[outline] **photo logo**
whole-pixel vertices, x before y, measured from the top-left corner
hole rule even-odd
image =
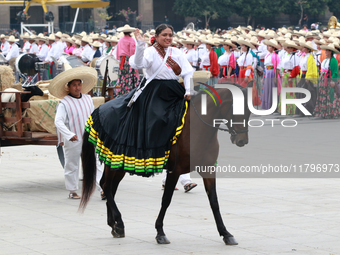
[[[301,88],[286,88],[282,87],[280,96],[281,98],[281,115],[286,116],[286,105],[290,104],[294,104],[304,114],[308,116],[313,115],[302,105],[311,99],[311,93],[307,89]],[[245,108],[244,99],[245,101],[244,95],[242,91],[239,87],[231,84],[216,84],[214,88],[224,88],[229,89],[232,94],[233,100],[233,115],[243,115],[245,111],[244,106]],[[251,113],[258,115],[269,115],[273,113],[276,109],[278,105],[277,88],[272,88],[272,105],[270,109],[266,110],[259,110],[254,107],[252,100],[252,87],[247,88],[247,97],[248,107]],[[206,94],[201,94],[201,114],[206,116],[207,112],[207,98]],[[307,97],[295,99],[290,99],[286,98],[287,93],[302,93]],[[200,83],[205,86],[215,93],[222,106],[222,102],[216,90],[212,87],[206,84]],[[211,96],[217,106],[216,102],[213,96],[209,91],[205,89],[201,89]]]

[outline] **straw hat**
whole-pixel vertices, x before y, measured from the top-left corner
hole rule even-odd
[[[269,31],[267,35],[264,37],[267,39],[272,39],[278,37],[278,36],[275,32],[271,30],[272,31]]]
[[[309,42],[301,42],[299,43],[301,47],[304,47],[311,50],[311,51],[315,51],[315,48],[314,50],[313,45],[311,41],[307,41]]]
[[[99,42],[97,41],[93,42],[95,43],[90,43],[91,46],[99,48],[101,46]]]
[[[131,27],[127,24],[123,27],[119,27],[117,30],[117,32],[124,32],[122,33],[127,32],[134,32],[136,28],[132,27]]]
[[[49,40],[56,41],[57,40],[54,34],[50,34],[46,39]]]
[[[330,37],[332,36],[332,34],[329,30],[325,32],[324,31],[323,36]]]
[[[317,44],[322,45],[326,45],[327,44],[326,40],[322,39],[320,40],[314,39],[314,43]]]
[[[29,39],[30,38],[30,34],[27,32],[26,32],[22,35],[20,35],[20,38],[23,39]]]
[[[259,42],[258,44],[258,39],[254,36],[252,36],[250,40],[250,44],[251,43],[254,45],[260,46]]]
[[[105,39],[105,41],[110,42],[117,42],[118,44],[119,39],[115,36],[111,36],[113,37],[107,37],[109,38]]]
[[[237,46],[230,41],[232,40],[227,40],[229,39],[225,40],[221,40],[220,43],[220,44],[224,45],[228,45],[232,47],[232,48],[236,48]]]
[[[36,40],[39,38],[35,35],[34,34],[30,35],[30,36],[28,40]]]
[[[255,49],[255,46],[248,40],[247,39],[245,40],[240,39],[240,40],[235,41],[240,45],[244,45],[247,46],[252,49]]]
[[[59,31],[54,35],[57,37],[61,38],[62,37],[62,33]]]
[[[87,33],[84,31],[79,34],[77,35],[83,37],[87,36]]]
[[[198,45],[198,42],[196,41],[192,38],[187,38],[186,40],[182,40],[182,43],[187,44]]]
[[[285,47],[289,47],[297,49],[301,49],[301,47],[297,45],[294,41],[290,40],[286,40],[283,44],[282,42],[282,46]]]
[[[336,49],[334,44],[330,44],[326,45],[321,45],[320,48],[326,50],[331,50],[333,53],[340,54],[340,52]]]
[[[268,46],[271,46],[275,48],[280,49],[280,46],[276,40],[272,39],[268,40],[264,40],[263,43]]]
[[[219,43],[216,39],[210,38],[209,38],[205,40],[202,40],[203,43],[213,45],[219,45]]]
[[[262,30],[258,32],[257,36],[264,37],[262,38],[266,38],[267,34],[266,36],[266,33]]]
[[[69,94],[68,90],[67,83],[71,81],[76,79],[80,79],[82,82],[82,88],[81,93],[85,94],[89,92],[95,85],[97,81],[97,71],[93,68],[85,66],[81,66],[83,67],[78,67],[67,70],[57,75],[51,82],[48,88],[49,92],[54,96],[61,99],[67,95]]]
[[[5,38],[7,38],[7,36],[3,34],[1,34],[0,37],[0,39]]]
[[[90,44],[91,42],[92,44],[92,41],[90,37],[86,36],[84,37],[80,40]]]
[[[70,38],[64,38],[63,40],[64,42],[68,42],[72,44],[75,42]]]
[[[19,40],[20,39],[16,39],[12,34],[7,40],[9,42],[18,42]]]
[[[282,44],[284,42],[288,39],[283,37],[279,37],[275,39],[277,41]]]
[[[74,43],[80,46],[81,44],[81,40],[77,39]]]
[[[152,35],[155,35],[155,29],[151,29],[149,33]]]

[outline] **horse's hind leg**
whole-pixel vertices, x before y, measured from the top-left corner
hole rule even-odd
[[[206,192],[208,196],[211,208],[214,216],[218,231],[221,237],[223,235],[223,239],[226,245],[236,245],[238,244],[233,235],[228,232],[223,222],[223,220],[220,213],[216,190],[216,179],[214,178],[203,178],[204,183]]]
[[[105,165],[105,180],[102,186],[105,194],[107,198],[106,206],[107,204],[107,218],[108,224],[112,229],[111,234],[116,238],[125,237],[124,225],[120,211],[119,211],[114,199],[118,186],[120,182],[124,177],[125,173],[123,172],[113,171],[109,169],[111,168]]]
[[[163,223],[166,211],[169,206],[170,205],[174,190],[179,177],[179,175],[176,171],[172,171],[174,172],[167,174],[166,183],[165,182],[165,187],[162,199],[161,208],[155,224],[155,229],[156,227],[157,233],[156,240],[158,244],[169,244],[170,242],[167,238],[164,232],[163,227]]]

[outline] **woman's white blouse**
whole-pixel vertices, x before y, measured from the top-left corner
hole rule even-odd
[[[129,62],[130,66],[135,69],[140,69],[145,68],[146,74],[146,79],[149,79],[158,69],[162,65],[163,59],[158,53],[154,47],[144,48],[144,41],[138,41],[136,45],[136,51],[134,55],[130,57]],[[173,47],[169,48],[170,52],[169,56],[181,67],[181,72],[180,76],[183,78],[184,82],[185,90],[186,90],[185,95],[190,94],[190,81],[192,77],[194,70],[186,58],[184,53],[180,50]],[[154,79],[167,80],[179,80],[179,76],[175,74],[171,67],[166,64],[163,64],[163,68],[161,70]]]
[[[272,53],[268,53],[265,58],[264,63],[265,66],[273,66],[272,59]]]
[[[251,53],[250,52],[246,53],[248,52],[242,52],[242,53],[238,59],[237,60],[238,65],[241,67],[246,67],[253,64],[253,57]],[[251,69],[247,69],[245,75],[247,78],[250,75],[251,71]]]
[[[300,69],[303,71],[307,71],[307,61],[309,57],[310,53],[308,53],[306,54],[300,58],[300,62],[299,66],[300,64]]]
[[[282,61],[280,63],[280,67],[281,67],[286,70],[291,70],[295,67],[299,65],[300,61],[300,59],[297,54],[290,54],[286,52],[283,57]]]
[[[331,59],[327,58],[326,59],[325,58],[321,64],[321,69],[325,69],[328,70],[329,68],[330,60]]]
[[[231,52],[227,53],[229,52],[226,52],[218,58],[218,64],[221,66],[229,66],[230,56],[231,56]]]
[[[185,52],[185,56],[189,62],[193,64],[193,65],[197,65],[196,64],[198,58],[197,53],[195,49],[192,49],[188,50]]]

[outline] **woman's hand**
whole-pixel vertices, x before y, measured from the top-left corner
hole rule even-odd
[[[330,82],[331,87],[335,88],[333,87],[335,87],[335,82],[333,81]]]
[[[144,41],[143,37],[142,37],[138,28],[137,27],[134,33],[135,37],[137,41]]]
[[[249,82],[248,81],[248,77],[245,77],[244,80],[245,83]]]
[[[186,96],[185,94],[185,99],[186,101],[190,101],[191,97],[191,95],[187,94]]]

